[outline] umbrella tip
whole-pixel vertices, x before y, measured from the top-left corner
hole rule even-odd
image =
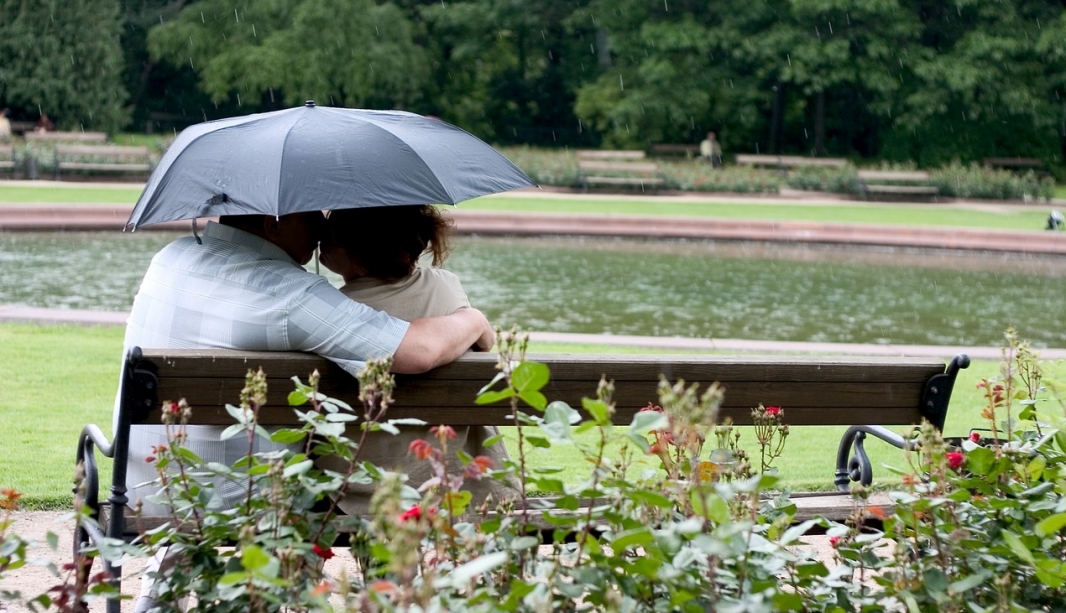
[[[308,100],[305,102],[305,106],[308,107],[315,107],[315,101],[313,100]]]

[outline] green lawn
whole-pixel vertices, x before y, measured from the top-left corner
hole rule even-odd
[[[948,227],[993,228],[1040,231],[1046,226],[1047,209],[1013,206],[966,208],[953,205],[922,204],[912,205],[816,203],[724,202],[666,198],[631,199],[589,198],[552,195],[540,198],[507,196],[484,197],[461,203],[458,211],[469,210],[636,215],[690,216],[729,219],[775,220]],[[37,203],[134,204],[140,193],[140,187],[53,186],[0,185],[0,203]]]
[[[1004,206],[996,209],[984,208],[980,210],[949,205],[924,204],[918,205],[813,203],[796,203],[679,201],[675,199],[609,200],[573,197],[535,199],[523,197],[492,196],[461,203],[459,209],[523,212],[596,213],[620,215],[655,215],[704,217],[730,219],[779,220],[920,226],[990,228],[1024,230],[1042,230],[1046,224],[1047,210]]]
[[[71,480],[77,438],[84,424],[96,423],[109,433],[113,400],[117,385],[122,335],[122,328],[95,328],[72,326],[43,326],[28,324],[1,324],[0,329],[0,377],[5,383],[0,399],[0,423],[6,425],[0,443],[0,488],[12,487],[24,493],[27,508],[65,508],[69,505]],[[786,455],[778,464],[788,485],[798,490],[830,487],[837,443],[844,428],[795,428],[786,447]],[[979,360],[961,375],[950,408],[947,432],[964,435],[970,427],[979,426],[981,401],[974,386],[979,379],[995,374],[998,364]],[[535,449],[528,455],[533,466],[557,466],[564,469],[563,478],[571,482],[588,473],[588,465],[573,448],[555,447],[548,453]],[[868,447],[875,465],[875,475],[882,484],[891,482],[891,476],[879,466],[883,463],[901,465],[903,452],[872,442]],[[535,344],[530,351],[567,352],[575,351],[616,352],[623,350],[611,347]],[[1066,380],[1066,361],[1051,365],[1058,380]],[[752,448],[750,431],[741,438]]]

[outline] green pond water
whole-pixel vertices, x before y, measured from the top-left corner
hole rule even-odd
[[[461,277],[472,302],[503,328],[516,324],[527,330],[563,332],[801,341],[986,346],[1000,346],[1004,328],[1011,324],[1037,347],[1066,347],[1066,259],[890,250],[692,242],[656,242],[616,240],[460,238],[446,266]],[[78,232],[74,233],[0,233],[0,304],[121,311],[129,308],[138,283],[153,254],[176,235],[169,233]]]

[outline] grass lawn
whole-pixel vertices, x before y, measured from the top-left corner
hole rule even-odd
[[[0,397],[0,423],[6,425],[0,443],[0,488],[14,488],[24,493],[27,508],[69,508],[70,488],[77,437],[85,423],[96,423],[109,433],[113,401],[116,388],[123,332],[121,328],[90,328],[74,326],[43,326],[28,324],[0,324],[0,378],[7,382]],[[837,443],[844,428],[830,427],[795,428],[786,445],[786,455],[777,463],[788,485],[796,490],[825,489],[831,487]],[[981,400],[975,388],[976,382],[997,372],[997,363],[979,360],[961,375],[951,403],[946,431],[950,434],[966,434],[969,428],[980,425]],[[572,482],[587,474],[588,465],[573,448],[555,447],[548,453],[534,449],[528,454],[531,466],[555,466],[563,468],[562,479]],[[902,465],[902,452],[872,441],[868,446],[875,468],[875,483],[892,483],[892,477],[880,464]],[[535,344],[530,350],[545,352],[602,351],[619,352],[618,348]],[[1048,365],[1058,380],[1066,380],[1066,361]],[[751,433],[745,432],[740,440],[753,450]]]
[[[680,200],[671,198],[625,199],[570,197],[533,197],[493,196],[476,199],[459,204],[459,210],[475,210],[611,214],[616,215],[653,215],[705,217],[727,219],[780,220],[921,226],[993,228],[1042,231],[1046,224],[1047,212],[1044,208],[1014,207],[1008,206],[977,209],[947,205],[925,204],[920,205],[750,202],[742,203]],[[70,186],[28,186],[24,185],[0,185],[0,203],[134,204],[140,194],[140,186],[123,187],[82,185]]]

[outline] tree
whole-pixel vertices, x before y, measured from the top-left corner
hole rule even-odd
[[[121,83],[122,55],[119,42],[121,24],[118,0],[0,0],[0,14],[4,15],[0,30],[0,104],[22,109],[34,115],[45,114],[50,116],[58,128],[67,130],[90,129],[114,132],[125,125],[128,116],[124,106],[127,95]]]
[[[252,109],[280,100],[291,106],[307,99],[338,106],[377,108],[408,108],[417,102],[428,78],[426,53],[414,43],[415,26],[395,4],[353,0],[340,3],[323,0],[263,0],[240,8],[224,0],[203,0],[184,7],[175,19],[155,27],[149,32],[148,44],[153,58],[163,59],[175,66],[187,64],[199,75],[201,89],[217,104],[233,100]]]

